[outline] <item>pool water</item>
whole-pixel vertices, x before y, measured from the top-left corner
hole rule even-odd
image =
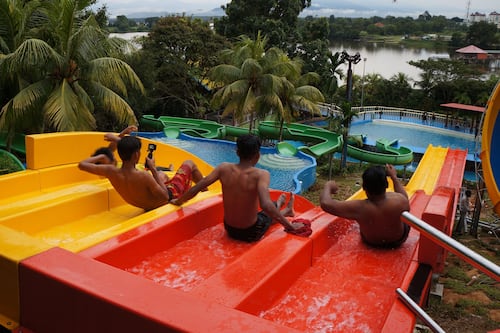
[[[301,152],[295,156],[284,156],[277,153],[275,148],[270,148],[262,147],[261,154],[257,167],[267,170],[271,173],[270,188],[297,193],[295,178],[297,174],[306,168],[315,166],[314,160]],[[163,137],[152,137],[152,139],[166,143],[180,148],[192,153],[205,161],[214,167],[223,162],[236,163],[239,161],[236,151],[236,145],[232,142],[220,140],[212,140],[193,138],[186,135],[182,134],[180,139],[174,139]],[[299,190],[303,191],[308,188],[305,186]]]
[[[399,145],[409,147],[415,150],[426,149],[430,143],[434,146],[448,147],[456,149],[467,149],[469,153],[473,153],[476,148],[476,143],[474,135],[426,126],[389,121],[377,120],[375,121],[353,123],[350,128],[350,134],[360,134],[367,135],[369,139],[374,140],[381,138],[392,140],[398,139]]]

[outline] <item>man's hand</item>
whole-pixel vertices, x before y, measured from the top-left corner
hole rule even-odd
[[[148,169],[153,170],[151,169],[156,169],[156,166],[154,157],[152,158],[148,158],[150,157],[146,156],[146,164]]]
[[[393,165],[387,164],[386,165],[386,175],[393,179],[393,180],[397,178],[397,172]]]
[[[291,222],[291,227],[292,225],[293,230],[297,230],[305,226],[305,224],[304,223],[296,222]]]
[[[324,188],[326,191],[327,189],[330,194],[335,194],[337,193],[339,188],[335,181],[332,180],[325,183]]]
[[[173,204],[177,206],[181,206],[184,202],[180,201],[178,197],[177,199],[172,199],[169,203]]]

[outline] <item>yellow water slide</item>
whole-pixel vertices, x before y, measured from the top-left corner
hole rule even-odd
[[[26,137],[26,170],[0,176],[0,276],[0,325],[9,328],[19,321],[18,262],[53,247],[60,247],[73,252],[77,252],[179,209],[176,205],[167,205],[148,212],[125,203],[107,180],[79,170],[76,163],[89,156],[99,147],[107,146],[108,142],[104,141],[104,133],[88,132],[70,132],[38,135],[30,135]],[[185,159],[193,159],[203,174],[208,174],[213,168],[204,161],[185,151],[175,147],[155,142],[158,147],[155,153],[155,158],[157,165],[167,166],[172,164],[177,169]],[[216,183],[195,198],[194,202],[220,194],[220,185]],[[142,139],[142,156],[145,156],[149,139]],[[171,177],[174,172],[167,172]]]
[[[500,192],[499,188],[500,176],[500,119],[498,115],[500,108],[500,81],[496,86],[488,101],[485,115],[483,120],[482,137],[482,143],[480,156],[482,163],[484,181],[486,186],[496,214],[500,214]]]

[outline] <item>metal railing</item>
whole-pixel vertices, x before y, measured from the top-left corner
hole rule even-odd
[[[497,281],[500,281],[500,267],[494,263],[475,252],[454,239],[408,212],[403,212],[402,217],[405,222],[416,229],[436,244],[453,253],[462,259],[491,277]]]
[[[494,263],[468,248],[439,230],[408,212],[403,212],[402,217],[403,221],[412,227],[418,230],[421,234],[428,238],[433,242],[452,253],[494,279],[496,281],[500,281],[500,267]],[[396,292],[405,305],[411,309],[433,332],[445,332],[442,328],[401,289],[397,287]]]
[[[433,332],[440,333],[446,333],[427,313],[415,302],[400,288],[396,288],[396,292],[405,305],[409,308],[428,326]]]

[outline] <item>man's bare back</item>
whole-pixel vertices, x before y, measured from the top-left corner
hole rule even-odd
[[[266,182],[269,178],[269,172],[255,167],[244,167],[238,164],[224,163],[219,166],[219,174],[223,192],[224,215],[225,223],[236,228],[244,229],[253,225],[256,221],[256,217],[259,210],[259,182]],[[293,216],[293,211],[284,214],[289,216]],[[278,202],[278,209],[282,205]]]
[[[179,205],[192,198],[203,188],[219,180],[222,185],[224,212],[224,222],[227,229],[232,228],[235,233],[242,233],[246,230],[249,234],[254,232],[247,229],[255,228],[260,230],[256,231],[257,238],[249,237],[252,241],[259,239],[269,226],[268,222],[277,221],[283,225],[287,231],[293,231],[305,227],[303,223],[290,222],[286,217],[294,215],[293,206],[293,194],[290,194],[290,199],[286,208],[280,211],[280,207],[284,204],[286,197],[283,193],[276,203],[271,200],[269,191],[270,177],[269,172],[255,167],[260,157],[260,139],[253,135],[245,135],[238,138],[237,143],[237,153],[240,159],[240,163],[221,163],[209,174],[182,196],[172,201],[172,203]],[[261,222],[262,213],[265,213],[265,222]]]
[[[404,188],[398,180],[394,167],[390,165],[386,165],[386,169],[372,167],[366,170],[364,174],[363,186],[368,198],[364,200],[356,200],[340,201],[331,198],[331,194],[337,193],[338,187],[334,181],[330,181],[326,183],[320,197],[321,207],[327,212],[338,216],[357,221],[360,227],[361,238],[367,243],[376,246],[391,247],[391,245],[398,246],[405,241],[409,231],[409,227],[402,222],[400,218],[402,212],[410,210],[408,197]],[[393,182],[395,192],[386,192],[387,183],[386,176],[386,172]]]
[[[108,171],[107,177],[113,186],[126,202],[134,206],[149,210],[159,207],[168,203],[169,198],[165,191],[160,187],[151,175],[146,171],[135,169],[124,169],[113,167],[113,169]]]
[[[360,228],[360,232],[366,242],[373,244],[377,244],[392,243],[400,240],[404,231],[404,226],[400,219],[402,213],[409,210],[408,201],[402,194],[393,192],[387,192],[384,198],[377,200],[372,200],[366,199],[358,202],[359,206],[354,218],[358,223]]]

